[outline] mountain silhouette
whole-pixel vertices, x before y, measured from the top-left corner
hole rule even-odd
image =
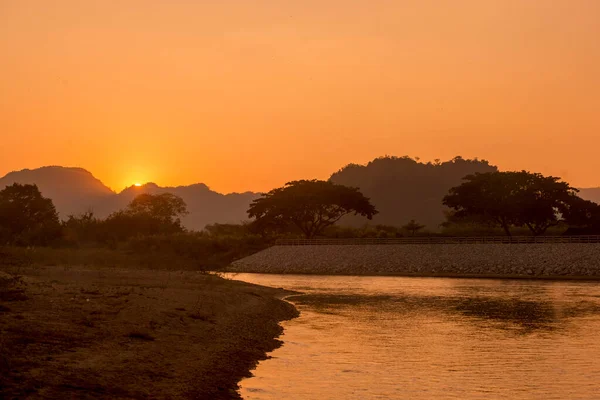
[[[238,223],[248,220],[246,212],[250,204],[259,195],[251,192],[223,194],[211,190],[207,185],[200,183],[187,186],[169,187],[161,187],[152,182],[139,187],[132,186],[125,189],[113,198],[105,207],[98,210],[100,216],[104,216],[113,211],[125,208],[136,196],[142,193],[156,194],[171,193],[180,197],[186,202],[189,214],[182,218],[183,225],[189,229],[202,230],[207,224],[218,223]]]
[[[116,194],[88,171],[81,168],[75,168],[55,166],[48,166],[35,169],[26,169],[9,173],[0,179],[0,190],[15,183],[26,184],[36,184],[44,196],[52,199],[62,219],[71,214],[76,215],[86,211],[112,198]]]
[[[583,199],[595,202],[600,204],[600,187],[595,187],[597,188],[580,188],[579,194],[578,192],[579,197],[583,198]]]
[[[51,166],[31,170],[27,169],[10,173],[0,179],[0,190],[13,183],[30,184],[36,184],[44,196],[52,199],[62,220],[71,215],[77,215],[90,210],[94,211],[96,216],[103,218],[116,211],[125,208],[134,197],[141,193],[158,194],[168,192],[180,196],[186,203],[190,214],[183,218],[182,222],[187,229],[201,230],[205,225],[215,223],[238,223],[248,219],[246,212],[250,204],[258,195],[250,192],[244,193],[221,194],[211,190],[205,184],[195,184],[187,186],[171,187],[161,187],[153,183],[149,183],[139,187],[133,186],[125,189],[119,193],[114,192],[85,169]]]
[[[412,219],[435,231],[445,219],[442,199],[452,187],[460,184],[464,176],[472,173],[497,171],[497,167],[484,160],[456,158],[445,162],[424,163],[407,157],[393,157],[387,156],[374,159],[366,165],[350,164],[331,175],[331,180],[336,183],[359,188],[371,201],[380,212],[370,222],[363,218],[350,216],[340,222],[344,225],[362,226],[366,223],[402,226]],[[162,187],[150,182],[140,187],[131,186],[116,194],[85,169],[51,166],[12,172],[0,179],[0,190],[13,183],[36,184],[44,196],[52,199],[63,220],[69,215],[77,215],[92,209],[97,216],[103,218],[116,211],[125,208],[134,197],[141,193],[159,194],[168,192],[181,197],[187,203],[189,214],[183,218],[183,225],[189,229],[200,230],[210,223],[238,223],[248,219],[246,212],[250,203],[260,195],[252,192],[224,194],[213,191],[203,183],[174,187]],[[580,197],[600,203],[600,188],[581,189]]]
[[[460,184],[464,176],[478,172],[482,173],[497,171],[497,167],[490,165],[486,160],[455,158],[445,162],[423,163],[408,157],[386,157],[377,158],[365,165],[350,164],[333,174],[330,179],[335,183],[359,188],[364,195],[369,197],[380,213],[373,218],[372,223],[401,226],[413,219],[419,223],[426,225],[428,229],[436,230],[445,219],[442,199],[448,192],[450,188]],[[350,225],[359,226],[366,222],[363,218],[349,216],[341,223]]]

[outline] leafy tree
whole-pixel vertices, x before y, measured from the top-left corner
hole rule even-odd
[[[249,223],[245,222],[240,224],[224,223],[219,223],[209,224],[205,226],[204,231],[211,236],[217,237],[238,236],[245,236],[251,233],[249,227]]]
[[[336,184],[330,181],[308,180],[290,181],[283,187],[272,190],[253,201],[248,211],[249,218],[256,218],[254,223],[264,227],[277,228],[283,228],[290,225],[297,227],[307,238],[311,238],[321,233],[325,228],[334,224],[344,216],[349,214],[360,215],[371,219],[378,212],[370,202],[358,189]]]
[[[58,215],[52,200],[42,196],[36,185],[22,185],[16,183],[0,191],[0,242],[21,245],[47,245],[61,236],[61,230]]]
[[[415,236],[416,233],[420,230],[424,228],[425,228],[425,226],[418,223],[413,219],[412,219],[405,225],[401,228],[409,232],[410,232],[411,236]]]
[[[185,202],[178,196],[168,193],[154,195],[145,193],[137,196],[124,210],[118,211],[112,214],[104,221],[100,230],[100,237],[101,241],[106,242],[114,246],[120,241],[126,240],[132,237],[150,235],[179,233],[184,231],[180,218],[187,214],[187,208]]]
[[[513,183],[502,173],[492,172],[494,173],[478,173],[467,176],[463,178],[464,182],[460,185],[449,190],[449,194],[443,198],[443,204],[454,210],[453,217],[459,219],[477,217],[494,222],[503,228],[506,234],[510,236],[510,226],[517,222],[517,213],[515,207],[514,200],[511,196]]]
[[[182,198],[170,193],[166,193],[155,195],[147,193],[143,193],[135,197],[131,203],[126,208],[125,213],[134,216],[147,216],[165,223],[180,224],[180,218],[188,214],[186,204]]]
[[[519,206],[518,223],[527,226],[534,235],[541,235],[545,233],[548,228],[559,224],[562,220],[561,215],[577,197],[576,194],[578,190],[571,187],[568,183],[560,181],[558,177],[546,176],[536,173],[519,172],[515,177],[519,185],[520,193],[514,193]]]
[[[63,229],[65,238],[67,242],[77,244],[93,242],[97,240],[98,231],[102,221],[95,217],[94,213],[91,209],[79,215],[69,215],[67,220],[63,222]]]
[[[502,227],[506,234],[510,236],[510,226],[527,226],[534,235],[541,235],[550,227],[559,224],[561,211],[567,209],[570,201],[576,196],[577,189],[572,188],[566,183],[555,177],[546,177],[540,174],[521,171],[519,172],[503,172],[479,173],[465,176],[463,184],[450,189],[449,194],[444,197],[443,204],[454,210],[453,218],[475,218],[492,222]]]
[[[576,196],[573,196],[566,207],[561,211],[563,219],[569,226],[567,233],[586,233],[595,234],[600,232],[600,205],[594,202],[582,199]]]

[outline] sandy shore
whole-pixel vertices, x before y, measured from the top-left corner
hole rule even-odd
[[[236,385],[259,361],[280,344],[276,337],[282,332],[278,322],[295,317],[298,313],[291,305],[279,299],[288,292],[228,280],[193,272],[181,272],[50,267],[44,268],[0,266],[0,398],[157,399],[187,398],[200,399],[222,399],[239,398]]]

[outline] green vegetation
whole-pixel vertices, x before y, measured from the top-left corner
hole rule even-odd
[[[200,232],[185,231],[179,218],[187,213],[185,204],[180,198],[171,194],[140,194],[125,209],[112,214],[106,219],[97,219],[91,211],[77,216],[70,215],[61,225],[51,200],[43,198],[35,185],[13,185],[2,192],[4,201],[0,203],[4,219],[0,219],[0,230],[4,231],[3,242],[6,246],[0,249],[0,263],[15,265],[91,266],[132,268],[198,270],[214,270],[224,267],[234,260],[264,249],[274,242],[275,237],[260,236],[250,231],[249,225],[210,225]]]
[[[450,189],[447,195],[438,201],[448,207],[445,221],[439,229],[432,230],[415,218],[397,225],[383,224],[347,226],[345,216],[361,216],[370,219],[377,214],[375,206],[357,189],[327,181],[307,180],[291,182],[260,197],[251,204],[247,213],[254,221],[237,224],[209,224],[201,231],[187,231],[180,220],[188,213],[185,201],[172,194],[139,194],[123,209],[102,220],[89,211],[79,215],[71,215],[64,221],[60,222],[52,200],[43,197],[35,185],[10,185],[0,192],[0,247],[0,263],[7,265],[32,265],[127,267],[152,269],[219,270],[233,261],[267,248],[281,238],[393,238],[411,236],[466,236],[600,234],[600,205],[579,198],[576,190],[560,179],[527,172],[495,172],[468,174],[461,184]],[[381,159],[382,163],[416,162],[404,159]],[[473,165],[472,161],[457,159],[451,165]],[[441,169],[445,162],[432,165]]]
[[[598,207],[577,197],[577,189],[570,187],[568,183],[560,181],[558,177],[547,177],[540,174],[523,171],[519,172],[496,172],[467,175],[461,185],[450,189],[449,194],[444,197],[443,204],[454,210],[449,216],[449,222],[459,223],[464,222],[477,225],[500,226],[509,237],[513,227],[527,227],[534,236],[545,234],[549,228],[564,223],[571,225],[593,225],[599,216]]]
[[[134,198],[125,209],[111,214],[104,222],[98,240],[113,247],[117,247],[120,243],[139,236],[162,235],[176,234],[184,231],[180,218],[187,214],[187,207],[182,199],[170,193],[155,195],[144,193]]]
[[[406,233],[402,228],[386,225],[372,225],[366,224],[361,227],[357,227],[333,225],[325,229],[320,237],[333,239],[338,238],[389,238],[404,237]]]
[[[36,185],[21,185],[16,183],[0,191],[0,244],[23,245],[47,245],[60,235],[61,230],[58,215],[51,199],[43,198]]]
[[[255,218],[254,226],[261,232],[270,231],[275,232],[289,230],[289,226],[294,226],[300,230],[306,238],[311,238],[322,233],[324,229],[336,223],[343,217],[350,214],[363,216],[370,220],[378,212],[370,202],[358,189],[336,184],[329,181],[309,180],[288,182],[284,187],[272,190],[253,201],[248,211],[249,218]]]
[[[425,228],[425,226],[418,223],[413,219],[414,220],[411,220],[405,225],[401,228],[409,232],[411,236],[415,236],[416,233],[424,228]]]

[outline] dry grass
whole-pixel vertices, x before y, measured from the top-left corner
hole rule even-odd
[[[177,270],[202,270],[201,266],[189,259],[170,254],[134,253],[121,250],[114,250],[107,248],[63,248],[41,247],[32,248],[16,247],[5,247],[0,249],[0,264],[14,266],[23,268],[29,266],[51,266],[64,268],[79,267],[111,268]]]
[[[6,274],[2,274],[0,277],[0,302],[6,303],[4,302],[20,301],[27,300],[27,296],[25,294],[24,285],[21,276],[14,276]]]
[[[137,331],[132,331],[126,336],[133,339],[136,339],[148,341],[154,341],[155,339],[156,338],[147,332]]]

